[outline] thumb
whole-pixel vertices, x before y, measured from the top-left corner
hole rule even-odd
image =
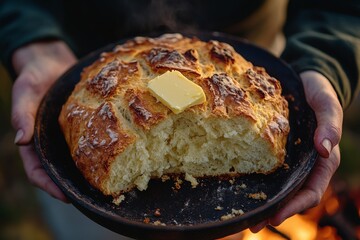
[[[15,130],[16,130],[16,134],[14,142],[19,145],[23,145],[27,144],[31,142],[34,131],[34,127],[36,114],[37,110],[43,95],[38,89],[40,87],[36,86],[36,80],[33,74],[26,71],[18,77],[13,86],[12,93],[12,124]]]
[[[12,99],[12,122],[13,126],[17,132],[15,139],[15,143],[19,145],[28,144],[32,138],[34,130],[35,117],[42,98],[50,87],[61,74],[65,72],[68,68],[76,62],[76,58],[66,44],[58,39],[54,41],[42,41],[31,43],[20,48],[15,51],[12,58],[14,69],[19,75],[13,86]]]
[[[321,157],[328,158],[333,148],[339,144],[342,132],[342,126],[343,112],[335,92],[331,84],[324,76],[317,72],[313,71],[307,71],[300,74],[304,87],[306,98],[308,103],[315,113],[317,121],[317,128],[315,132],[314,139],[315,146]]]

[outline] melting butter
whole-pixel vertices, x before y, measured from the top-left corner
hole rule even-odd
[[[206,98],[203,89],[199,86],[184,76],[178,71],[174,70],[175,71],[168,71],[161,75],[156,77],[148,82],[148,87],[152,95],[157,98],[157,100],[172,110],[176,114],[180,113],[189,107],[197,105],[205,102]]]

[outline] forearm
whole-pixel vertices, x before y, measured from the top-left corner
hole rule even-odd
[[[298,73],[308,70],[314,70],[320,73],[330,80],[337,93],[343,108],[346,108],[351,102],[354,96],[358,94],[360,87],[359,79],[360,73],[360,1],[290,1],[288,20],[284,30],[287,38],[287,44],[282,57],[293,66]]]

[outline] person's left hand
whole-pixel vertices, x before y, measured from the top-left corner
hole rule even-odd
[[[340,155],[339,144],[342,132],[343,112],[336,93],[328,80],[324,76],[317,72],[313,71],[306,71],[300,74],[303,84],[307,102],[315,113],[317,121],[317,126],[314,137],[314,141],[315,147],[319,154],[317,161],[308,178],[300,190],[296,194],[282,209],[269,219],[258,224],[249,230],[256,233],[269,224],[275,226],[279,225],[288,218],[303,211],[318,205],[324,193],[327,188],[332,177],[340,163]]]

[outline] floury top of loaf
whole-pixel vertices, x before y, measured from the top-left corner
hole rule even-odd
[[[138,37],[114,48],[113,52],[105,52],[91,65],[84,69],[79,82],[63,107],[59,119],[60,124],[75,164],[90,184],[107,195],[117,196],[136,187],[140,190],[146,190],[150,178],[158,178],[166,174],[184,174],[189,177],[220,176],[234,176],[251,173],[270,173],[283,164],[285,156],[285,147],[289,131],[288,112],[288,103],[281,94],[282,90],[279,81],[267,74],[264,68],[255,66],[236,53],[230,45],[216,41],[205,42],[195,38],[188,38],[178,34],[167,34],[156,38]],[[177,70],[189,80],[201,87],[206,97],[205,102],[188,108],[176,115],[150,93],[147,82],[169,71]]]

